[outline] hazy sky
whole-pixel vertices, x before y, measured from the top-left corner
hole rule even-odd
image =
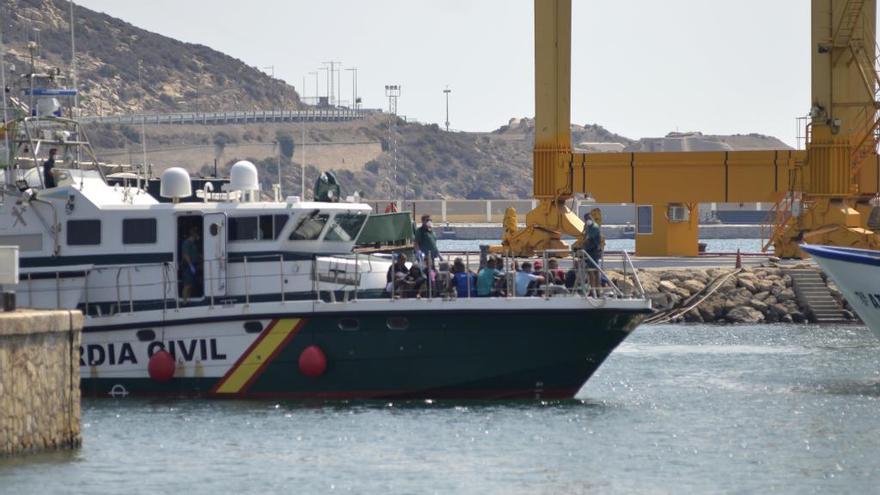
[[[533,2],[528,0],[322,0],[318,1],[222,0],[80,0],[76,3],[119,17],[140,27],[185,41],[204,44],[260,67],[275,65],[275,74],[300,89],[306,76],[305,96],[315,96],[314,72],[325,60],[341,61],[344,67],[358,67],[359,94],[368,108],[385,107],[384,84],[401,84],[400,113],[427,123],[445,121],[443,87],[448,84],[452,90],[450,108],[452,128],[467,130],[492,130],[515,116],[533,116]],[[756,132],[774,135],[794,145],[796,116],[807,113],[810,103],[809,2],[802,0],[602,0],[573,0],[573,44],[572,121],[579,124],[596,123],[631,138],[659,136],[675,130],[726,134]],[[351,99],[351,73],[343,71],[343,99]]]

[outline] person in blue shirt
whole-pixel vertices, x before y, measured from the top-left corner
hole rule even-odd
[[[592,260],[586,259],[588,278],[591,290],[594,296],[598,295],[599,285],[600,287],[599,267],[603,254],[603,248],[601,240],[601,232],[600,228],[589,213],[584,216],[585,221],[584,234],[584,250]]]
[[[496,277],[503,275],[501,271],[496,269],[496,262],[494,258],[490,258],[487,262],[485,267],[481,269],[477,276],[477,293],[478,297],[488,297],[492,295],[495,285]]]
[[[529,295],[529,287],[533,282],[542,283],[546,280],[543,276],[532,274],[532,266],[530,262],[527,261],[522,263],[521,270],[516,273],[515,282],[515,296],[522,297]]]
[[[452,269],[453,277],[453,283],[456,291],[457,297],[462,298],[474,297],[477,295],[476,286],[477,276],[472,271],[468,270],[461,258],[455,258]]]

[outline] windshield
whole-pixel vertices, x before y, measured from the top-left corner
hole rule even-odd
[[[300,240],[315,240],[319,238],[329,217],[328,214],[317,215],[315,212],[307,215],[300,220],[297,226],[289,236],[289,240],[295,241]]]
[[[326,241],[338,241],[349,242],[355,240],[366,220],[367,216],[365,213],[359,212],[357,213],[340,213],[335,216],[325,237]]]

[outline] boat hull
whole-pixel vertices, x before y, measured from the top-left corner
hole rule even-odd
[[[408,398],[572,398],[612,351],[627,337],[645,315],[646,310],[592,309],[517,310],[461,310],[379,311],[272,315],[266,319],[252,316],[200,322],[163,329],[152,324],[155,340],[135,339],[136,329],[106,330],[86,328],[81,366],[83,395],[101,397],[146,396],[198,396],[222,398],[289,398],[293,399]],[[163,382],[151,378],[146,368],[152,354],[163,348],[171,350],[177,363],[174,378]],[[307,348],[319,349],[327,364],[317,376],[307,376],[300,361]],[[127,359],[122,359],[122,344],[128,343]],[[116,354],[114,366],[109,364],[111,354]],[[253,332],[258,321],[263,330]]]
[[[879,339],[880,337],[880,252],[860,249],[825,246],[801,245],[802,249],[811,255],[813,259],[840,289],[844,296],[862,320]]]

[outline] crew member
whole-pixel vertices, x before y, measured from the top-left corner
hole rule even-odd
[[[53,172],[53,170],[55,163],[55,158],[57,151],[56,147],[49,150],[49,157],[43,164],[43,184],[45,189],[56,187],[56,184]]]
[[[181,248],[181,267],[183,286],[182,294],[183,304],[187,304],[196,281],[196,276],[197,270],[196,263],[199,257],[198,241],[199,239],[199,228],[195,225],[190,227],[188,236],[183,242]]]
[[[588,272],[588,276],[591,292],[594,296],[598,296],[598,291],[600,282],[599,271],[599,266],[603,253],[601,239],[601,232],[600,228],[588,212],[584,217],[585,221],[584,238],[584,250],[590,258],[586,260]]]

